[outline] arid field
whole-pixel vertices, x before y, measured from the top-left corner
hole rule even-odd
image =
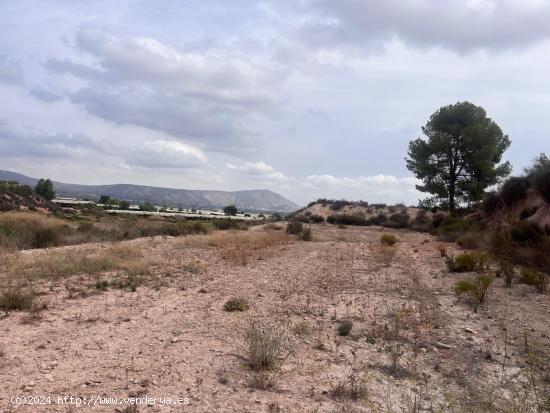
[[[7,253],[2,258],[2,300],[22,304],[22,311],[3,311],[0,320],[0,411],[5,412],[332,412],[535,412],[548,402],[550,335],[550,296],[521,283],[505,289],[503,278],[497,278],[476,313],[474,303],[454,293],[455,282],[469,275],[449,273],[442,254],[455,255],[458,249],[427,234],[373,227],[343,227],[313,224],[313,242],[305,242],[285,233],[284,222],[251,228],[247,231],[215,232],[205,235],[145,238],[115,243],[91,244]],[[145,405],[127,405],[129,397],[187,398],[184,405],[164,405],[158,400]],[[51,396],[39,405],[14,405],[14,396]],[[399,241],[392,247],[381,243],[382,234],[393,233]],[[77,400],[94,400],[95,406],[76,405]],[[74,404],[62,403],[63,398],[72,396]]]

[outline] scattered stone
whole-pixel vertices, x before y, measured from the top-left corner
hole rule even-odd
[[[434,346],[435,346],[440,349],[452,349],[452,346],[441,342],[435,341],[434,342]]]

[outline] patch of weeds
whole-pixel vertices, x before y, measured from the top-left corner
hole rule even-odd
[[[510,262],[506,261],[500,261],[499,266],[496,271],[495,276],[499,277],[503,276],[505,280],[505,287],[507,288],[511,288],[514,274],[514,267]]]
[[[32,324],[42,319],[41,312],[48,308],[46,304],[39,304],[35,302],[33,302],[33,303],[29,309],[28,313],[21,318],[21,323],[24,324]]]
[[[308,323],[302,320],[293,324],[291,328],[292,333],[298,336],[306,336],[311,334],[311,330]]]
[[[439,243],[437,246],[437,248],[439,252],[441,257],[447,257],[447,248],[445,244],[443,243]]]
[[[94,286],[96,290],[103,291],[107,290],[109,286],[109,281],[101,278],[98,278],[95,283]]]
[[[381,244],[376,246],[374,251],[376,260],[386,267],[390,266],[394,259],[396,254],[396,246],[390,246],[386,244]]]
[[[532,268],[523,267],[520,272],[520,282],[529,285],[534,286],[538,292],[543,293],[547,290],[549,281],[549,277],[543,273]]]
[[[337,330],[339,335],[342,336],[348,336],[351,331],[353,327],[353,321],[349,320],[342,320],[339,324]]]
[[[232,298],[227,301],[224,305],[223,307],[225,311],[230,312],[234,312],[238,311],[241,312],[245,311],[249,309],[249,305],[246,299],[241,297],[235,297],[237,298]]]
[[[468,295],[476,300],[476,304],[475,311],[477,311],[477,307],[484,302],[487,296],[490,287],[494,279],[493,275],[487,274],[480,274],[475,277],[461,280],[457,282],[455,286],[455,290],[456,294],[461,295]]]
[[[298,221],[292,221],[288,223],[286,227],[286,231],[288,234],[297,235],[301,234],[304,228],[304,226],[302,222]]]
[[[387,346],[386,349],[388,353],[390,358],[390,362],[389,371],[393,377],[398,378],[406,376],[407,371],[400,366],[400,360],[404,353],[403,347],[401,343],[396,342]]]
[[[309,242],[313,240],[313,237],[311,227],[307,226],[305,226],[303,230],[299,235],[299,239],[303,241]]]
[[[397,238],[395,235],[391,234],[383,234],[381,238],[381,243],[384,245],[392,246],[396,244],[397,242]]]
[[[202,267],[199,264],[195,263],[186,263],[182,268],[183,271],[193,274],[198,274],[202,271]]]
[[[4,288],[0,292],[0,309],[7,311],[19,311],[26,310],[31,308],[35,297],[34,291],[30,288],[18,285],[14,285]]]
[[[255,321],[251,321],[245,332],[245,346],[247,355],[248,363],[251,369],[258,371],[268,370],[273,368],[277,365],[281,358],[285,349],[286,340],[280,329],[270,323]]]
[[[135,292],[139,286],[143,283],[143,279],[141,277],[134,275],[128,275],[127,277],[113,281],[110,284],[112,287],[133,292]]]
[[[217,372],[217,379],[218,383],[223,384],[228,384],[229,382],[229,373],[228,369],[224,367],[224,368],[219,369]]]
[[[483,271],[487,270],[490,264],[490,256],[486,253],[482,251],[475,251],[473,252],[468,252],[460,254],[455,257],[447,257],[446,262],[448,269],[452,272],[460,272]]]
[[[335,383],[330,392],[331,396],[336,399],[363,400],[368,398],[368,378],[363,370],[357,368],[353,368],[350,373]]]

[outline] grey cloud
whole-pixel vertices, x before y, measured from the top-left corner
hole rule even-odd
[[[32,128],[16,126],[9,122],[5,121],[0,121],[0,141],[2,148],[2,157],[42,158],[53,159],[71,159],[86,156],[92,153],[104,153],[104,148],[97,142],[85,135],[81,134],[54,133]]]
[[[127,40],[86,29],[78,33],[76,43],[81,50],[94,56],[97,61],[94,67],[69,61],[50,59],[45,66],[53,72],[71,74],[85,81],[89,85],[69,95],[71,99],[93,114],[119,124],[133,124],[169,133],[176,138],[198,142],[210,150],[236,153],[248,151],[257,144],[257,134],[252,126],[255,119],[274,116],[282,97],[277,87],[284,78],[284,73],[265,68],[242,58],[208,56],[204,54],[179,51],[150,38],[136,38]]]
[[[39,87],[38,88],[32,89],[29,93],[36,98],[42,101],[47,102],[54,102],[63,99],[63,98],[64,97],[44,89],[43,89]]]
[[[18,85],[23,83],[23,70],[20,64],[17,62],[10,61],[6,55],[0,55],[0,82],[4,82],[10,84],[16,84]]]
[[[397,38],[412,46],[421,47],[442,47],[465,53],[477,50],[502,50],[527,46],[550,39],[550,3],[532,0],[526,1],[498,0],[365,0],[311,0],[308,8],[311,18],[301,26],[298,36],[301,41],[311,46],[320,47],[334,47],[351,46],[376,50],[384,47],[385,43]]]

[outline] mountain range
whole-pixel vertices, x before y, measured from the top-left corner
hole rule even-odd
[[[239,210],[254,211],[291,212],[299,208],[297,204],[270,190],[217,191],[213,190],[194,190],[166,188],[128,184],[98,185],[88,185],[72,184],[52,181],[57,195],[62,196],[94,200],[98,200],[101,195],[107,195],[114,198],[135,203],[150,202],[156,205],[166,205],[174,207],[195,208],[222,208],[228,205],[235,205]],[[16,181],[22,184],[34,187],[38,180],[15,172],[0,170],[0,180],[9,181]]]

